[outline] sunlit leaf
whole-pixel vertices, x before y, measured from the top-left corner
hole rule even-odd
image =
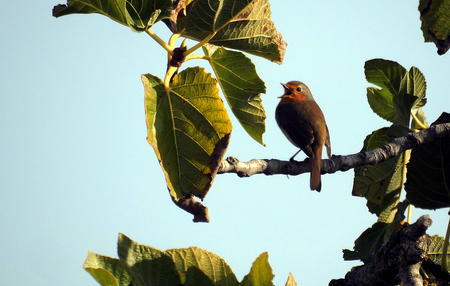
[[[189,285],[198,285],[192,279],[201,278],[201,285],[210,285],[208,281],[210,281],[217,286],[228,286],[239,285],[239,284],[233,272],[227,263],[220,257],[208,251],[195,247],[189,247],[191,248],[175,249],[166,250],[166,254],[170,256],[180,276],[182,281]],[[200,274],[202,272],[204,276]]]
[[[265,119],[266,117],[260,94],[266,92],[265,84],[256,73],[255,67],[249,58],[240,52],[230,51],[223,48],[214,49],[209,47],[204,47],[204,53],[212,59],[210,61],[217,79],[223,91],[223,93],[235,116],[250,136],[258,142],[264,145],[262,136],[265,131]]]
[[[164,251],[135,242],[123,234],[119,234],[118,243],[118,251],[119,259],[98,255],[90,252],[83,267],[103,286],[131,286],[175,285],[196,286],[236,286],[240,285],[251,286],[272,286],[273,273],[268,261],[268,253],[262,253],[254,262],[248,275],[239,283],[235,275],[228,264],[218,255],[196,247],[177,249],[171,249]],[[296,286],[291,273],[286,286]]]
[[[409,79],[408,77],[406,92],[409,94],[414,96],[415,98],[414,102],[412,106],[413,109],[417,108],[422,107],[425,105],[427,100],[426,95],[426,87],[427,87],[425,78],[424,76],[419,69],[413,66],[414,67],[411,67],[408,73]]]
[[[264,252],[254,261],[249,274],[246,275],[240,285],[245,286],[271,286],[273,285],[272,281],[274,277],[272,270],[268,262],[268,253]]]
[[[286,283],[285,286],[297,286],[297,283],[296,283],[292,274],[293,273],[289,273],[289,275]]]
[[[196,0],[187,7],[187,15],[179,14],[177,21],[177,30],[184,36],[199,41],[206,39],[212,44],[240,50],[265,58],[278,63],[282,62],[286,48],[286,44],[281,35],[276,29],[270,18],[271,13],[269,4],[267,0]]]
[[[92,275],[94,279],[96,279],[99,284],[103,286],[127,286],[131,283],[131,278],[126,268],[119,259],[117,259],[99,255],[92,252],[89,252],[87,257],[84,263],[83,268]]]
[[[209,189],[216,174],[218,167],[227,147],[232,127],[222,101],[219,96],[216,81],[202,69],[197,67],[186,69],[174,77],[169,89],[166,91],[160,80],[150,74],[143,77],[146,90],[146,100],[148,139],[157,154],[166,177],[167,184],[172,196],[177,200],[187,194],[192,194],[200,198],[204,198]]]
[[[450,138],[447,137],[436,140],[432,142],[420,145],[412,150],[410,160],[407,166],[408,170],[406,178],[405,189],[407,193],[407,198],[411,203],[417,207],[428,209],[434,209],[448,207],[450,206],[450,191],[449,187],[450,177]],[[433,124],[446,123],[450,122],[450,114],[444,112]]]
[[[171,257],[162,251],[152,247],[136,243],[123,234],[119,234],[118,245],[118,253],[120,261],[126,265],[133,281],[133,285],[140,286],[147,286],[158,285],[165,286],[180,285],[180,279]]]
[[[66,4],[60,4],[55,6],[53,10],[53,16],[58,17],[71,14],[77,14],[96,13],[104,15],[121,24],[130,27],[136,31],[143,31],[150,27],[156,22],[164,18],[168,18],[171,14],[172,6],[172,0],[85,0],[68,0]]]
[[[437,235],[433,235],[430,239],[430,244],[428,248],[427,255],[433,262],[439,265],[442,265],[442,257],[444,252],[444,248],[445,238],[442,237]],[[447,249],[446,269],[450,271],[450,249]]]
[[[438,54],[442,55],[446,53],[450,46],[450,23],[449,19],[450,11],[450,1],[446,0],[420,0],[418,9],[420,13],[420,18],[422,23],[421,27],[425,41],[426,42],[434,42],[438,50]]]

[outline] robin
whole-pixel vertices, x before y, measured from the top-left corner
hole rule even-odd
[[[321,180],[320,176],[321,168],[322,150],[324,145],[326,145],[328,158],[331,158],[331,146],[329,133],[324,116],[321,110],[313,98],[309,88],[303,83],[299,81],[291,81],[285,84],[281,83],[284,88],[284,94],[280,96],[281,100],[278,105],[275,112],[276,120],[281,130],[291,143],[300,149],[289,160],[293,161],[295,156],[302,150],[310,158],[311,166],[310,186],[311,190],[321,191]]]

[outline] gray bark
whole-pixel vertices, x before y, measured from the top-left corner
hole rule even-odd
[[[339,171],[345,171],[359,166],[371,164],[372,165],[385,161],[390,158],[397,156],[406,150],[410,149],[422,144],[428,143],[440,138],[450,137],[450,123],[432,125],[434,126],[416,133],[410,133],[403,137],[396,138],[391,142],[379,148],[370,151],[357,153],[343,156],[339,155],[333,155],[331,159],[326,159],[322,160],[321,174],[332,173]],[[247,162],[243,162],[233,157],[229,157],[222,161],[218,171],[219,174],[228,173],[235,173],[241,177],[247,177],[256,174],[275,175],[273,174],[295,175],[310,172],[311,168],[307,158],[305,161],[286,161],[275,159],[254,159]]]
[[[373,261],[367,263],[361,266],[353,267],[346,275],[344,279],[332,280],[328,286],[367,286],[371,285],[388,286],[398,285],[407,286],[422,286],[423,282],[419,270],[423,261],[427,259],[427,252],[430,242],[429,236],[425,232],[432,223],[431,218],[427,215],[422,215],[414,224],[408,225],[392,235],[388,241],[378,250]]]

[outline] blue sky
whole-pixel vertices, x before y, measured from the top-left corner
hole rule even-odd
[[[230,265],[240,280],[249,271],[251,264],[261,252],[267,251],[275,276],[275,285],[283,285],[291,271],[299,285],[327,285],[330,279],[343,277],[356,262],[343,262],[341,249],[353,247],[354,239],[377,219],[366,210],[364,198],[351,197],[353,170],[322,176],[321,194],[309,191],[309,175],[294,177],[259,175],[242,179],[230,174],[218,175],[204,203],[210,209],[210,224],[193,224],[191,216],[173,205],[166,189],[163,175],[153,151],[146,141],[143,88],[139,78],[142,73],[150,73],[163,77],[166,54],[147,34],[134,32],[100,15],[74,15],[56,19],[51,16],[51,8],[62,1],[6,1],[0,13],[2,44],[0,48],[0,156],[0,265],[0,285],[98,285],[81,267],[88,251],[116,257],[117,234],[121,231],[136,241],[162,249],[198,246],[222,256]],[[414,64],[426,77],[428,102],[424,109],[429,122],[433,122],[442,112],[450,110],[448,98],[450,55],[438,56],[434,45],[423,41],[416,1],[330,1],[272,1],[272,19],[288,44],[284,63],[279,65],[255,57],[251,57],[267,87],[267,94],[262,96],[267,115],[264,147],[252,140],[231,115],[234,128],[227,154],[245,160],[256,158],[288,159],[296,150],[280,132],[274,118],[274,111],[283,90],[279,83],[297,79],[307,83],[325,115],[330,132],[333,154],[343,155],[359,152],[366,134],[389,124],[371,111],[366,99],[366,83],[363,71],[364,62],[375,57],[397,61],[408,69]],[[448,216],[446,210],[428,211],[413,209],[413,219],[428,212],[435,222],[428,233],[445,235]],[[161,22],[152,29],[166,41],[169,36],[167,28]],[[188,64],[206,66],[206,62],[198,60]]]

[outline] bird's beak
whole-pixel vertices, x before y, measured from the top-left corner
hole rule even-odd
[[[278,98],[282,98],[286,96],[291,94],[291,90],[290,89],[286,84],[282,83],[280,83],[284,88],[284,94],[278,97]]]

